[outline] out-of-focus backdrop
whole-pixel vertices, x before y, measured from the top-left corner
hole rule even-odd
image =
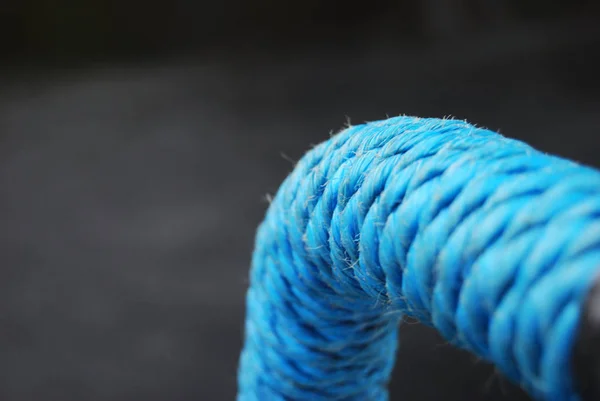
[[[83,401],[234,400],[237,358],[241,346],[245,288],[254,232],[267,206],[266,194],[272,194],[303,152],[349,122],[356,123],[402,114],[430,117],[455,116],[527,141],[538,148],[593,165],[600,166],[600,6],[595,0],[432,0],[410,1],[372,0],[367,2],[243,0],[199,1],[5,0],[0,10],[0,399],[7,401]],[[487,364],[449,346],[430,329],[405,323],[391,390],[392,400],[525,400],[529,399]]]

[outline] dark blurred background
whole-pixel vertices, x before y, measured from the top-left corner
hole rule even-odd
[[[430,117],[456,116],[526,141],[541,149],[599,167],[600,89],[600,8],[597,1],[571,0],[371,0],[367,2],[243,0],[200,1],[3,0],[0,13],[0,399],[8,401],[234,400],[236,368],[242,338],[243,304],[254,231],[267,206],[266,194],[272,194],[303,152],[345,125],[402,114]],[[486,363],[448,346],[431,330],[405,323],[391,391],[393,400],[525,400],[529,399]]]

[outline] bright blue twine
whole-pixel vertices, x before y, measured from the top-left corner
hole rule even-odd
[[[386,388],[394,363],[398,322],[404,313],[438,329],[447,340],[490,361],[539,400],[578,400],[571,378],[570,357],[583,300],[600,265],[600,172],[539,152],[525,144],[460,121],[399,117],[348,128],[306,154],[278,191],[258,231],[247,298],[246,339],[240,362],[238,401],[293,400],[387,400]]]

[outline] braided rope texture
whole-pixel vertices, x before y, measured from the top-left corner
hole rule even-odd
[[[448,341],[493,363],[507,376],[539,400],[578,400],[570,373],[570,358],[582,303],[600,265],[600,173],[567,160],[541,153],[525,144],[458,120],[424,119],[404,116],[347,128],[307,153],[281,186],[258,230],[247,297],[245,340],[238,371],[238,401],[293,400],[388,400],[387,385],[394,363],[399,322],[404,313],[436,328]]]

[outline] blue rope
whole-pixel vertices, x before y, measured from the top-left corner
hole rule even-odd
[[[570,372],[570,355],[584,297],[600,264],[600,172],[539,152],[522,143],[460,121],[399,117],[348,128],[306,154],[278,191],[258,231],[247,298],[246,339],[240,362],[238,401],[293,400],[387,400],[386,386],[394,363],[399,319],[404,313],[434,327],[452,343],[496,364],[501,371],[539,400],[577,400]]]

